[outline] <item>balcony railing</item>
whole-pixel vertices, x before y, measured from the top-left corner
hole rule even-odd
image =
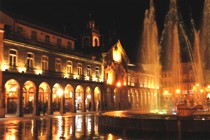
[[[16,66],[12,65],[14,66],[9,66],[5,69],[3,71],[15,73],[22,73],[34,75],[40,75],[48,77],[61,78],[65,78],[79,80],[88,81],[97,82],[101,82],[98,80],[93,80],[93,78],[92,77],[86,78],[86,76],[84,75],[76,75],[76,76],[73,74],[68,74],[67,78],[66,75],[66,73],[53,71],[47,70],[43,70],[32,68],[27,67],[23,69],[24,68]],[[21,68],[21,72],[20,70]]]

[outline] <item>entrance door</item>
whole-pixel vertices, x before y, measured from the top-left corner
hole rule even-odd
[[[17,105],[17,98],[8,98],[7,101],[7,113],[16,113]]]

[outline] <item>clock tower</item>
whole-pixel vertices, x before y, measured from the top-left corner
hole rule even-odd
[[[85,32],[82,34],[81,39],[82,42],[81,47],[82,48],[86,50],[88,50],[92,48],[97,48],[101,47],[101,42],[100,37],[101,37],[99,29],[96,27],[95,22],[90,13],[89,18],[89,19]]]

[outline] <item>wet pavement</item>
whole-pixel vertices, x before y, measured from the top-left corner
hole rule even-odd
[[[99,113],[97,112],[91,112],[83,113],[77,112],[79,113],[69,113],[61,116],[58,112],[52,115],[47,115],[43,116],[41,113],[41,116],[24,115],[24,117],[15,117],[15,115],[6,115],[5,118],[0,118],[0,140],[61,140],[66,139],[64,140],[73,139],[82,139],[86,140],[86,139],[90,140],[95,139],[99,140],[104,139],[115,139],[124,138],[122,137],[113,135],[109,133],[103,134],[98,132],[98,119]]]
[[[4,118],[0,118],[0,140],[65,140],[73,139],[75,140],[79,139],[86,140],[103,140],[110,139],[108,140],[123,139],[130,139],[130,138],[114,133],[111,129],[106,132],[100,131],[99,126],[99,118],[102,113],[94,112],[79,112],[75,113],[68,113],[61,116],[59,113],[55,113],[52,115],[45,115],[41,114],[41,116],[24,115],[24,117],[16,117],[15,114],[7,114]],[[191,138],[202,138],[202,136],[208,136],[204,133],[200,134],[186,134],[174,133],[173,134],[165,132],[147,132],[137,132],[141,134],[140,139],[159,139],[168,138],[173,139],[173,137],[177,139],[182,139],[187,138],[191,135],[190,139]],[[199,116],[210,116],[210,111],[198,111],[193,114]],[[141,114],[147,113],[143,111],[138,111],[134,113]],[[134,139],[139,139],[138,137]]]

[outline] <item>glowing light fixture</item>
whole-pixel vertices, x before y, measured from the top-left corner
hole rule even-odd
[[[8,68],[8,66],[4,65],[2,65],[2,71],[6,71]]]
[[[119,50],[118,51],[117,46],[113,51],[113,60],[117,62],[121,62],[121,54]]]
[[[121,87],[121,82],[117,82],[117,87]]]
[[[42,70],[35,70],[35,74],[39,75],[42,74]]]
[[[26,68],[24,67],[21,67],[17,70],[21,73],[26,71]]]
[[[79,79],[79,75],[73,75],[74,80],[75,79]]]
[[[180,93],[180,89],[176,89],[176,93],[179,94]]]
[[[57,90],[57,94],[60,98],[61,97],[63,93],[64,92],[60,89]]]

